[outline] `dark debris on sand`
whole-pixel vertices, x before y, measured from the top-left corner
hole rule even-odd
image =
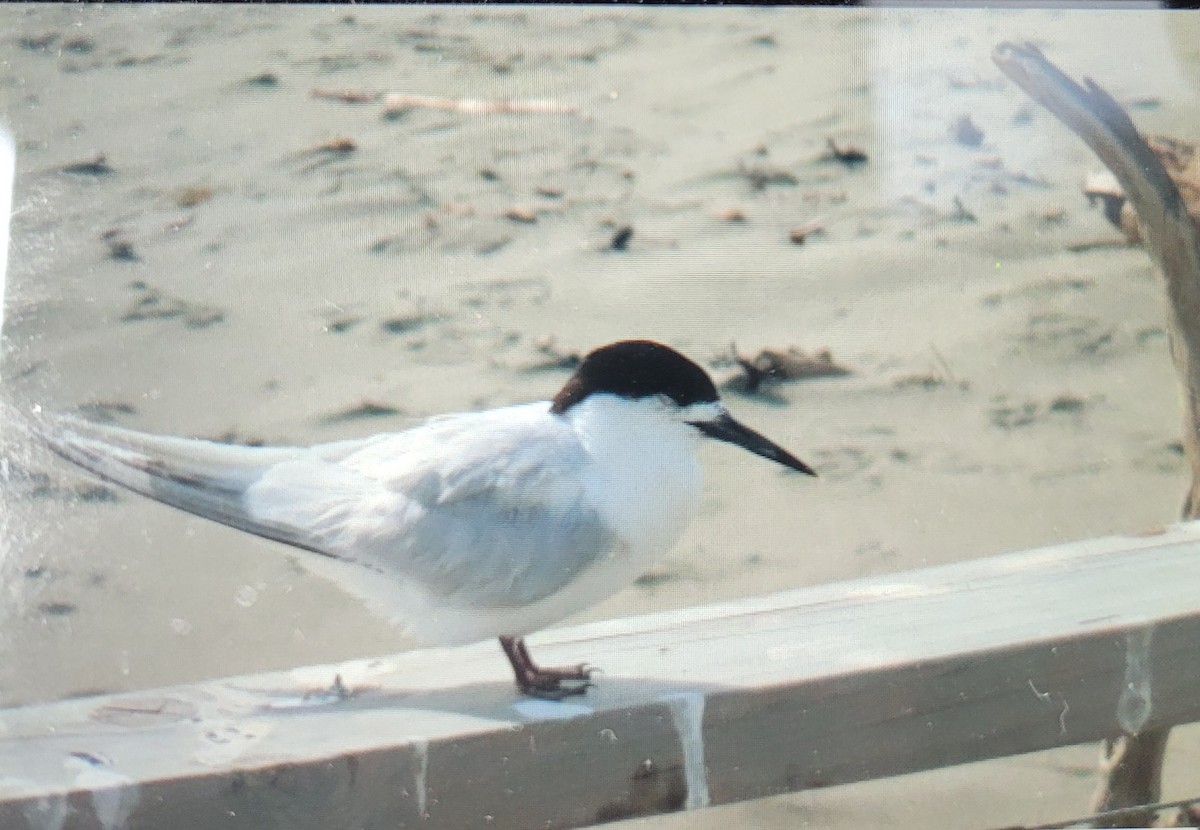
[[[766,384],[823,377],[837,377],[851,374],[849,369],[835,361],[828,349],[821,349],[811,355],[792,345],[784,349],[763,348],[754,358],[749,359],[739,354],[735,345],[731,344],[731,351],[734,360],[743,372],[726,382],[726,387],[742,394],[758,394]]]

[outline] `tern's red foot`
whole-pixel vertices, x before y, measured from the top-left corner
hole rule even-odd
[[[541,668],[533,661],[522,638],[502,636],[499,642],[513,669],[517,687],[521,693],[542,699],[557,700],[567,697],[585,694],[588,687],[592,685],[590,678],[593,671],[586,663],[573,666]]]

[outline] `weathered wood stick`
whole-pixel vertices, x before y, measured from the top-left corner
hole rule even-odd
[[[383,96],[383,92],[367,90],[314,88],[310,92],[311,97],[318,99],[331,100],[351,104],[371,103],[378,100]]]
[[[312,98],[351,104],[371,103],[383,99],[385,115],[394,116],[410,109],[428,109],[457,112],[474,115],[487,114],[548,114],[579,115],[579,107],[549,100],[531,99],[526,100],[455,98],[425,95],[403,94],[386,94],[379,90],[314,88],[309,91]]]
[[[421,108],[475,114],[515,113],[526,114],[555,114],[576,115],[579,111],[577,107],[546,100],[491,100],[463,98],[447,98],[434,96],[393,94],[385,97],[384,102],[385,114],[394,115],[408,109]]]

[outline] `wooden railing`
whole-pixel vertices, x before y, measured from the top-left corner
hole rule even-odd
[[[605,669],[585,698],[556,703],[520,698],[495,644],[404,653],[387,658],[0,711],[0,828],[52,827],[209,828],[565,828],[854,782],[1062,746],[1200,719],[1200,521],[1141,536],[1093,540],[729,603],[550,631],[533,639],[540,657],[549,662],[591,661]]]

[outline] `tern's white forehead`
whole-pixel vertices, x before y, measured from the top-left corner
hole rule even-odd
[[[684,407],[672,407],[678,412],[680,420],[687,422],[706,422],[715,420],[727,414],[727,410],[720,401],[694,403]]]
[[[670,421],[677,421],[686,423],[711,421],[727,414],[728,411],[721,401],[707,401],[681,406],[666,396],[659,395],[633,399],[611,394],[592,394],[583,406],[584,411],[592,413],[600,411],[611,412],[627,412],[645,417],[657,417]]]
[[[720,401],[694,403],[686,406],[680,406],[666,396],[655,396],[633,399],[611,394],[592,394],[587,400],[568,411],[565,416],[577,425],[586,424],[599,426],[598,420],[604,422],[605,428],[618,435],[624,430],[641,433],[645,430],[651,431],[648,435],[659,434],[654,431],[665,429],[674,432],[678,426],[685,426],[688,436],[698,435],[691,424],[712,422],[729,413]]]

